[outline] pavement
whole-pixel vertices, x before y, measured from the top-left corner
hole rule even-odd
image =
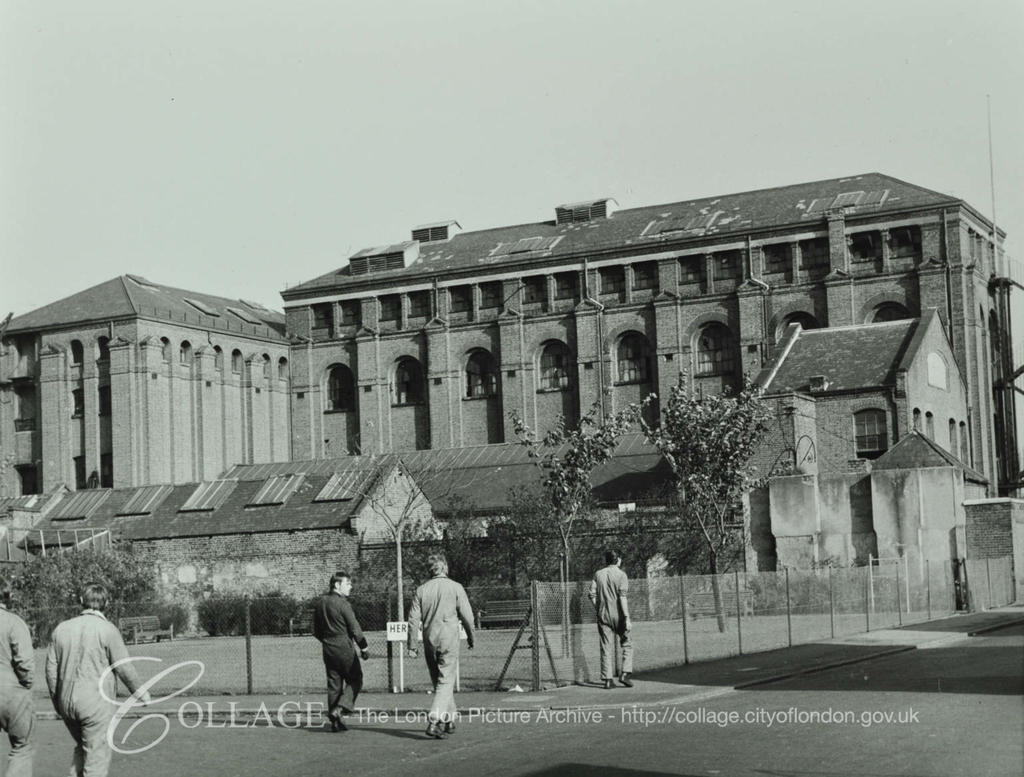
[[[536,691],[467,691],[456,696],[460,708],[500,712],[535,712],[539,710],[582,710],[682,704],[701,701],[741,690],[913,650],[924,650],[1024,623],[1024,606],[1009,606],[984,612],[961,615],[900,628],[880,630],[759,653],[634,673],[632,688],[620,686],[608,691],[597,684],[578,684]],[[139,718],[156,713],[177,715],[184,704],[191,717],[242,723],[276,716],[283,709],[306,720],[323,710],[324,693],[314,694],[286,694],[191,696],[181,695],[129,710],[124,719]],[[363,715],[424,713],[430,706],[430,693],[396,693],[368,692],[359,695],[357,712]],[[37,718],[45,721],[57,718],[47,699],[37,702]]]

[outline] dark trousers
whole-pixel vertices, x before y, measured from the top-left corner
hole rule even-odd
[[[361,690],[363,678],[360,660],[351,646],[343,647],[324,643],[322,647],[323,659],[327,676],[328,716],[333,717],[354,711],[356,698]]]

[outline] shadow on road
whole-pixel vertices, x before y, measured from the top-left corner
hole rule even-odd
[[[523,773],[523,777],[590,777],[598,773],[602,777],[696,777],[696,775],[689,775],[675,772],[650,771],[604,766],[596,766],[592,764],[572,763],[562,763],[536,771]]]

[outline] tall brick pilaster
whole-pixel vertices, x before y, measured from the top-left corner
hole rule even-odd
[[[517,314],[505,313],[498,319],[501,357],[500,362],[503,408],[504,440],[513,442],[516,438],[509,413],[514,411],[531,425],[535,423],[533,403],[528,401],[527,392],[532,390],[532,364],[528,364],[523,348],[521,319]]]
[[[356,337],[357,363],[359,367],[357,374],[357,400],[359,409],[360,439],[360,447],[363,454],[381,453],[388,450],[386,442],[389,438],[389,416],[387,411],[389,407],[387,366],[381,364],[379,349],[379,335],[375,332],[365,328]]]

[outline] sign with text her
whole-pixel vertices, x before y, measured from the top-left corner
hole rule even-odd
[[[387,622],[386,633],[387,641],[392,642],[394,641],[403,642],[408,642],[409,624],[406,622]]]

